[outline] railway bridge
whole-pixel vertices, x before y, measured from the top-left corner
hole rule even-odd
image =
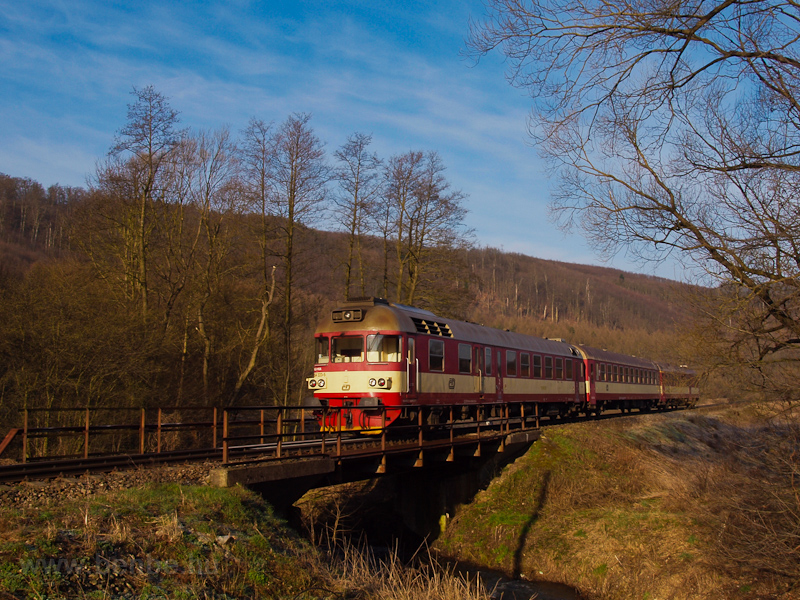
[[[149,409],[67,409],[22,411],[20,427],[9,430],[0,446],[0,482],[191,461],[212,462],[208,485],[224,487],[242,484],[260,493],[279,510],[287,508],[309,489],[378,477],[392,478],[395,508],[410,529],[423,534],[435,529],[440,515],[453,512],[455,506],[470,499],[498,469],[539,437],[539,414],[510,417],[506,407],[476,405],[469,420],[457,419],[458,408],[438,405],[434,410],[418,410],[415,422],[353,433],[348,431],[344,409],[260,406],[228,407],[164,407]],[[326,431],[319,430],[318,422],[337,424]]]

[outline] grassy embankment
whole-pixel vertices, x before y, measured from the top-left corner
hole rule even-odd
[[[485,600],[488,595],[462,579],[431,569],[416,570],[406,568],[392,555],[379,564],[351,548],[327,557],[288,528],[257,495],[240,488],[224,489],[172,484],[149,484],[142,488],[110,492],[79,500],[44,499],[41,507],[0,506],[0,599],[21,598],[82,598],[91,599],[124,598],[176,599],[185,598],[284,598],[298,600],[321,598],[392,598],[398,600],[433,598],[445,600]]]
[[[800,598],[800,490],[797,429],[775,413],[767,420],[752,407],[732,407],[646,415],[547,428],[539,442],[458,513],[435,545],[442,552],[468,563],[494,568],[515,576],[565,583],[578,589],[588,599]]]

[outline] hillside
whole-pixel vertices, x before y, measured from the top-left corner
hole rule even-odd
[[[560,262],[530,257],[515,253],[506,253],[489,248],[469,251],[466,259],[479,282],[481,300],[499,303],[507,314],[554,322],[562,321],[585,322],[613,329],[644,329],[648,331],[672,329],[678,323],[685,323],[686,315],[679,310],[680,294],[688,292],[688,287],[662,278],[626,272],[617,269]]]
[[[472,248],[458,252],[455,287],[462,301],[449,306],[444,300],[437,306],[435,295],[428,294],[418,302],[440,312],[452,311],[462,318],[471,318],[481,305],[490,305],[504,315],[554,322],[585,322],[612,329],[670,330],[678,323],[685,323],[686,316],[678,307],[688,287],[666,279],[603,267],[559,262],[488,248]],[[35,264],[49,258],[58,258],[75,249],[75,243],[80,238],[79,223],[75,215],[86,201],[86,190],[53,186],[46,190],[36,182],[0,174],[0,278],[20,277]],[[300,284],[311,293],[319,294],[331,300],[344,298],[343,289],[339,282],[346,241],[341,233],[304,229],[305,262]],[[381,260],[380,254],[383,241],[366,235],[362,240],[365,265],[377,265]],[[390,295],[384,290],[377,269],[366,272],[364,294],[377,296]],[[247,228],[247,217],[242,215],[238,229]]]
[[[349,236],[295,224],[289,251],[287,222],[276,216],[261,216],[235,208],[210,210],[196,204],[154,203],[145,224],[146,240],[135,237],[131,220],[136,208],[132,201],[99,191],[53,186],[46,190],[34,181],[0,175],[0,317],[6,325],[0,332],[0,417],[14,421],[21,406],[154,406],[185,402],[207,405],[255,402],[299,403],[305,393],[304,380],[311,365],[311,337],[320,315],[347,296],[344,286]],[[388,231],[387,237],[360,236],[348,295],[374,295],[406,303],[409,280],[415,280],[414,304],[442,315],[534,335],[559,338],[672,363],[693,363],[692,349],[681,345],[676,332],[686,329],[685,296],[690,288],[667,280],[605,268],[563,263],[462,244],[425,249],[426,262],[401,277],[401,258]]]

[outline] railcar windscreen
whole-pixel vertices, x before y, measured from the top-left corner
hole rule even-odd
[[[315,341],[316,351],[316,364],[327,364],[329,361],[329,337],[317,337]]]
[[[367,336],[367,361],[375,363],[400,362],[402,354],[401,341],[400,336],[390,335],[373,334]]]
[[[340,336],[338,337],[333,337],[331,341],[331,354],[334,363],[363,362],[364,346],[364,340],[363,336]]]

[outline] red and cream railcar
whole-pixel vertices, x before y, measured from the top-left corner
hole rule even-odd
[[[377,299],[365,299],[342,303],[319,326],[315,334],[316,357],[313,376],[306,381],[321,405],[344,410],[329,413],[328,422],[322,424],[325,429],[341,428],[347,430],[377,429],[404,416],[413,418],[416,406],[462,405],[466,413],[472,404],[509,404],[513,414],[524,404],[538,404],[542,414],[565,415],[581,410],[586,397],[584,364],[574,347],[562,341],[543,339],[439,317],[430,312]]]
[[[647,410],[658,406],[661,398],[661,384],[660,371],[657,364],[648,360],[580,345],[576,347],[585,362],[586,384],[586,400],[589,411],[598,413],[610,409],[629,410],[633,408]]]
[[[695,372],[685,367],[671,367],[661,366],[659,370],[660,378],[660,389],[659,408],[671,408],[694,407],[699,399],[699,385]]]

